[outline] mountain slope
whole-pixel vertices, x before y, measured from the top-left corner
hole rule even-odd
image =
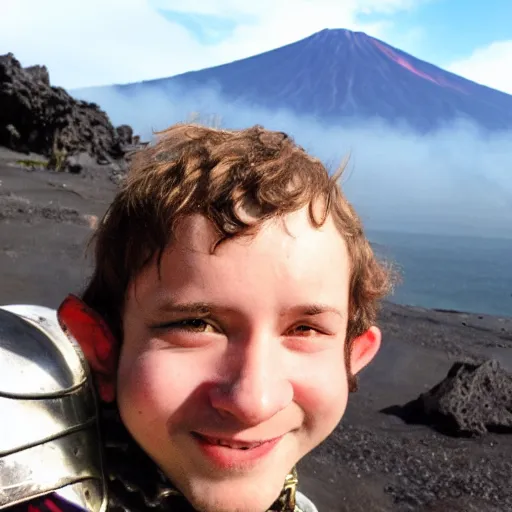
[[[405,121],[418,131],[428,131],[456,118],[468,119],[489,130],[512,128],[512,96],[475,83],[431,65],[365,34],[338,29],[321,31],[307,38],[272,51],[227,64],[166,78],[115,87],[126,94],[171,86],[178,86],[188,90],[201,86],[216,86],[229,100],[242,100],[271,109],[286,108],[300,114],[314,115],[325,121],[337,122],[343,118],[364,119],[377,117],[391,122]],[[87,96],[87,89],[80,93]]]

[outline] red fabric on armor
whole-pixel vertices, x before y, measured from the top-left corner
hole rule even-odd
[[[69,294],[59,307],[57,313],[58,319],[62,329],[74,338],[81,348],[94,376],[98,394],[103,402],[113,402],[115,398],[115,382],[118,354],[118,344],[104,320],[75,295]]]
[[[54,494],[39,498],[23,503],[14,506],[6,509],[10,512],[85,512],[82,508],[74,505]]]

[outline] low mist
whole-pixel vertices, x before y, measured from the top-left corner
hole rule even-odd
[[[196,118],[198,122],[218,124],[227,128],[244,128],[258,123],[270,129],[286,131],[304,148],[321,159],[332,171],[350,154],[350,159],[342,180],[344,191],[357,209],[368,229],[375,230],[512,238],[512,131],[488,135],[466,121],[458,121],[427,135],[418,134],[405,127],[393,127],[377,122],[364,122],[342,126],[329,126],[313,118],[299,116],[285,110],[273,111],[238,101],[227,101],[214,87],[186,90],[167,85],[157,88],[153,85],[140,84],[126,95],[109,88],[76,90],[71,93],[76,97],[97,103],[107,112],[115,125],[127,123],[145,140],[151,140],[154,132],[177,122]]]

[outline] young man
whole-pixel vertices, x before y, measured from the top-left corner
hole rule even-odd
[[[216,511],[316,510],[306,498],[295,491],[294,465],[332,432],[344,414],[349,391],[356,390],[355,375],[375,357],[382,337],[375,323],[378,302],[389,289],[387,270],[377,262],[356,214],[338,187],[339,174],[330,178],[322,163],[309,155],[286,135],[256,127],[238,132],[189,125],[177,125],[160,134],[159,141],[137,154],[122,190],[118,193],[96,233],[95,271],[81,299],[69,296],[58,313],[62,328],[79,342],[92,369],[99,395],[110,508]]]

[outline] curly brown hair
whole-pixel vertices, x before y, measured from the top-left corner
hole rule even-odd
[[[201,213],[212,222],[220,235],[214,247],[226,240],[255,232],[266,220],[280,217],[306,207],[313,227],[321,227],[329,215],[346,242],[351,262],[349,313],[345,350],[350,389],[355,392],[358,384],[349,367],[351,342],[376,322],[379,301],[388,293],[390,286],[389,268],[377,260],[363,230],[360,219],[338,185],[344,166],[331,176],[321,161],[311,156],[285,133],[266,130],[261,125],[242,130],[217,129],[191,124],[177,124],[158,134],[157,143],[139,151],[133,159],[125,183],[117,194],[94,234],[95,250],[95,269],[81,299],[102,316],[118,339],[122,339],[122,315],[127,286],[155,256],[159,264],[163,252],[172,239],[176,224],[184,215]],[[240,214],[250,210],[250,219]]]

